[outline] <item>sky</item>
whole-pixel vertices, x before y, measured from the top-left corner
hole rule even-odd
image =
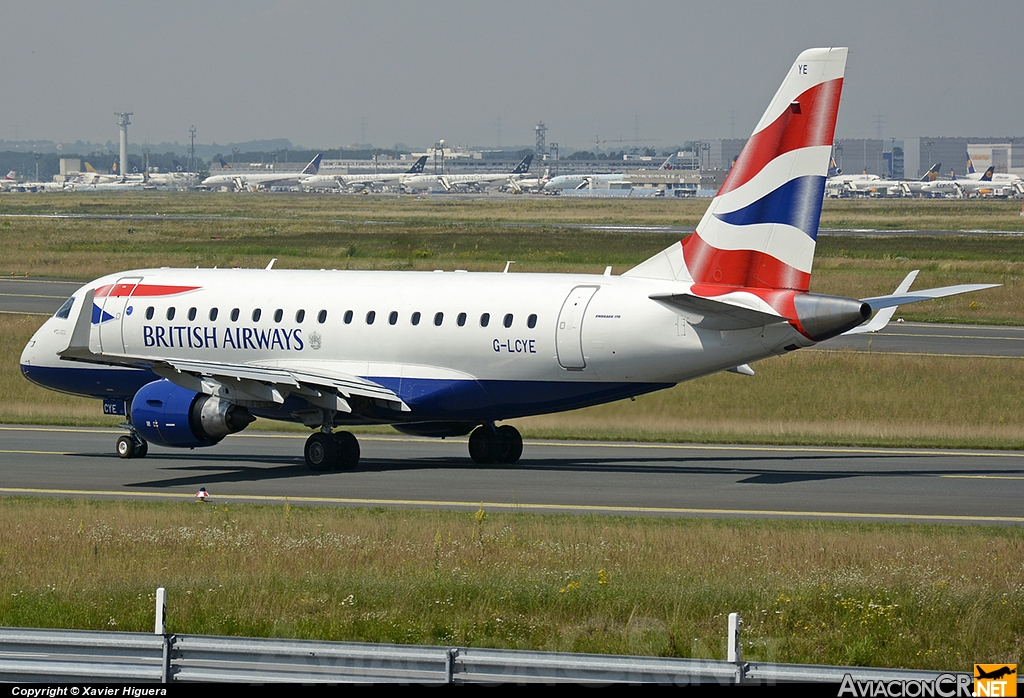
[[[187,142],[193,124],[197,143],[225,143],[286,137],[296,146],[327,149],[366,141],[382,148],[401,143],[424,148],[438,141],[488,147],[534,144],[534,124],[544,120],[548,139],[566,149],[620,148],[638,135],[644,145],[659,148],[693,139],[747,137],[798,53],[808,47],[836,45],[850,48],[836,138],[1024,135],[1024,45],[1020,40],[1024,6],[1018,0],[901,2],[897,0],[660,2],[587,0],[308,2],[265,0],[202,2],[19,2],[0,0],[3,69],[0,73],[0,140],[118,141],[116,111],[132,111],[131,143]]]

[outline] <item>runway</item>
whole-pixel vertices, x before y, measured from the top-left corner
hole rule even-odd
[[[527,441],[522,461],[512,466],[477,466],[468,458],[465,439],[432,440],[397,436],[360,436],[363,458],[355,471],[315,474],[306,469],[301,456],[304,434],[241,433],[210,449],[189,451],[153,447],[145,460],[119,460],[112,449],[119,430],[46,427],[0,426],[3,496],[30,495],[189,501],[200,487],[206,487],[215,503],[242,501],[303,504],[494,510],[619,515],[747,517],[1024,525],[1024,453],[932,450]]]
[[[897,324],[893,322],[881,332],[838,337],[820,344],[815,349],[832,350],[836,349],[928,355],[984,356],[991,357],[1024,357],[1024,327],[953,325],[914,323]],[[0,278],[0,313],[25,313],[52,314],[83,282],[78,281],[25,278]]]

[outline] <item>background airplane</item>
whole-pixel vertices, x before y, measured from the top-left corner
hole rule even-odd
[[[517,175],[524,175],[528,172],[534,156],[529,152],[510,172],[500,173],[482,173],[447,175],[415,174],[411,175],[403,175],[400,180],[401,186],[409,191],[418,191],[441,188],[449,192],[461,190],[481,190],[495,185]]]
[[[298,186],[303,176],[317,175],[323,155],[318,153],[302,171],[245,172],[241,171],[212,175],[201,181],[203,186],[215,189],[223,187],[232,188],[237,191],[258,189],[276,186]]]
[[[415,175],[423,172],[427,156],[422,156],[405,172],[370,173],[364,174],[309,175],[300,179],[300,185],[306,190],[342,188],[359,191],[358,190],[397,185],[404,175]]]

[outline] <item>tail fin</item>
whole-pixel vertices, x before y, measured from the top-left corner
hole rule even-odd
[[[533,158],[533,153],[529,153],[511,172],[511,174],[525,174],[529,171]]]
[[[798,57],[693,234],[625,274],[734,287],[807,291],[808,287],[848,50],[842,47],[804,50]]]
[[[427,160],[427,156],[423,155],[415,162],[405,174],[415,174],[422,173],[424,170],[425,164]]]
[[[318,172],[322,158],[322,154],[318,153],[302,171],[301,174],[308,175],[316,175]]]
[[[219,164],[222,170],[223,169],[230,169],[230,165],[222,158],[219,159]]]
[[[828,170],[827,177],[831,177],[841,175],[842,171],[836,164],[834,157],[830,157],[830,161]]]
[[[980,181],[992,181],[994,173],[994,166],[989,166],[983,174],[980,179]]]
[[[87,172],[91,173],[95,173],[96,171],[94,167],[87,161],[84,164]]]
[[[974,167],[972,159],[968,151],[967,156],[967,174],[975,174],[976,172]]]
[[[15,180],[16,178],[16,169],[11,169],[4,179],[7,180]]]
[[[673,168],[672,162],[677,154],[673,152],[662,164],[659,168],[659,170],[672,170]]]
[[[931,182],[937,180],[939,171],[941,167],[941,163],[936,163],[927,171],[920,181],[925,182]]]

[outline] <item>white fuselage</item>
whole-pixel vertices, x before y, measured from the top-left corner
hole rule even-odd
[[[339,372],[372,380],[396,392],[412,409],[391,421],[465,419],[485,421],[570,409],[644,393],[814,343],[784,322],[753,330],[723,331],[700,328],[673,306],[648,298],[652,293],[685,293],[690,285],[672,281],[620,276],[510,273],[151,269],[125,272],[98,279],[77,292],[119,283],[160,290],[145,296],[96,298],[90,344],[93,352],[285,368],[315,373]],[[157,378],[147,370],[68,362],[55,355],[67,345],[71,320],[52,317],[41,327],[21,356],[22,372],[31,380],[51,388],[89,396],[131,398],[141,385]],[[271,418],[291,419],[288,410]]]
[[[215,189],[225,187],[239,190],[275,186],[297,186],[305,175],[300,172],[249,172],[238,171],[230,173],[211,175],[202,181],[202,185]]]
[[[613,173],[611,174],[584,174],[562,175],[552,178],[544,184],[544,189],[550,191],[558,190],[575,189],[592,186],[596,183],[606,184],[625,182],[625,175],[621,173]]]

